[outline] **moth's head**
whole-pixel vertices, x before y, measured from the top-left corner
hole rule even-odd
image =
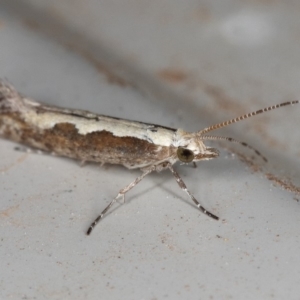
[[[213,148],[206,147],[201,152],[197,151],[198,149],[193,150],[186,147],[181,147],[181,146],[177,148],[177,156],[178,160],[184,163],[188,163],[195,162],[203,160],[209,160],[215,158],[219,156],[219,152],[217,149]]]
[[[197,162],[203,160],[209,160],[215,158],[219,156],[219,152],[217,149],[208,147],[205,145],[202,139],[198,134],[194,133],[189,133],[182,130],[178,128],[177,135],[178,135],[176,147],[176,154],[177,158],[180,162],[185,163]]]

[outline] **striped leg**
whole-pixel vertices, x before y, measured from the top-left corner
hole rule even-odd
[[[123,201],[125,201],[125,194],[129,191],[136,185],[147,175],[156,170],[156,166],[152,166],[148,168],[143,170],[143,173],[132,182],[128,185],[119,191],[118,195],[112,200],[109,204],[94,221],[90,226],[87,231],[87,235],[90,235],[93,229],[100,221],[104,216],[106,213],[112,206],[116,201],[117,199],[122,198],[123,198]]]
[[[176,181],[181,189],[188,194],[191,199],[202,212],[212,218],[216,220],[220,220],[218,219],[220,218],[206,210],[197,200],[190,192],[187,188],[184,182],[177,172],[174,169],[171,164],[168,164],[168,168],[172,173],[176,180]]]

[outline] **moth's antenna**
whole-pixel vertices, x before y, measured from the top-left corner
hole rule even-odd
[[[244,142],[242,142],[230,137],[214,136],[210,136],[204,135],[206,136],[201,136],[201,139],[204,140],[223,140],[240,144],[241,145],[250,149],[255,152],[256,155],[260,157],[266,162],[267,162],[267,158],[261,154],[258,150],[248,144]]]
[[[234,123],[238,122],[243,120],[254,116],[259,114],[273,110],[285,106],[297,104],[299,103],[299,100],[298,100],[286,102],[279,104],[270,106],[263,109],[258,110],[232,119],[224,122],[213,125],[202,130],[196,133],[201,136],[207,133],[207,132],[222,128]]]

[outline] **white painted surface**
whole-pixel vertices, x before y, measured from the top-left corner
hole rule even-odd
[[[300,211],[298,196],[273,185],[264,175],[271,173],[281,179],[288,179],[299,187],[300,170],[299,107],[294,106],[240,123],[220,132],[246,141],[260,150],[271,160],[260,173],[254,171],[224,149],[219,159],[202,163],[195,169],[182,166],[176,166],[189,188],[202,203],[224,221],[212,221],[197,210],[167,172],[151,175],[128,194],[126,204],[116,208],[102,221],[89,238],[84,234],[92,220],[122,188],[140,173],[120,167],[88,165],[81,167],[74,161],[56,157],[21,153],[13,150],[15,144],[0,140],[1,199],[0,224],[0,294],[3,299],[207,299],[298,299],[300,291],[299,256],[300,241],[299,237]],[[196,131],[217,122],[272,104],[299,98],[300,50],[299,32],[300,8],[298,1],[250,1],[97,1],[87,0],[27,1],[7,0],[0,3],[0,77],[6,77],[24,94],[50,104],[85,109],[99,113]],[[231,145],[240,152],[244,150]]]

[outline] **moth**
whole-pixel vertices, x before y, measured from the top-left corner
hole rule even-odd
[[[87,230],[88,236],[96,225],[119,198],[125,199],[125,194],[141,181],[147,175],[155,171],[160,172],[168,169],[173,175],[180,188],[185,191],[201,212],[218,221],[218,217],[204,208],[187,188],[184,182],[173,166],[177,161],[187,164],[215,158],[219,156],[218,150],[205,145],[205,140],[224,140],[237,143],[249,148],[266,160],[258,151],[246,143],[238,141],[229,137],[207,135],[210,132],[259,114],[285,106],[299,104],[298,100],[278,104],[243,115],[208,127],[197,132],[187,132],[182,129],[175,129],[157,125],[100,115],[86,111],[62,108],[39,103],[18,93],[14,87],[5,81],[0,80],[0,136],[24,145],[60,156],[68,157],[85,162],[89,161],[99,163],[119,164],[129,169],[139,169],[143,172],[132,182],[120,190],[118,194],[108,205],[94,221]]]

